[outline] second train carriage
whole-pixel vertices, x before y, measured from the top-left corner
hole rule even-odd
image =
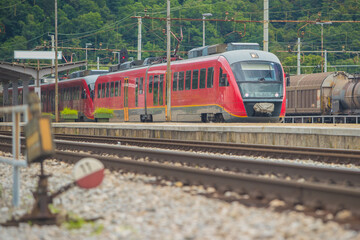
[[[196,121],[233,122],[276,122],[285,115],[285,88],[284,73],[279,60],[274,54],[256,50],[236,50],[213,55],[172,62],[171,67],[172,76],[171,83],[171,121],[181,121],[192,122]],[[95,88],[94,108],[110,108],[115,110],[115,120],[126,121],[166,121],[165,117],[168,110],[166,106],[166,64],[145,66],[107,74],[99,76],[96,81]]]

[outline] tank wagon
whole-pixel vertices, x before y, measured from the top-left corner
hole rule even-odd
[[[305,74],[290,77],[286,91],[286,101],[287,105],[285,122],[291,122],[296,121],[295,118],[301,116],[302,121],[309,122],[339,122],[358,123],[360,115],[360,76],[356,75],[352,75],[344,72],[326,72],[328,73]]]

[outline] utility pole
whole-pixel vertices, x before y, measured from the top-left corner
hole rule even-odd
[[[58,38],[57,21],[57,17],[58,19],[57,12],[57,0],[55,0],[55,121],[58,122],[59,122],[58,105],[58,58],[57,60],[58,51],[57,46],[58,48]]]
[[[52,51],[56,50],[53,48],[55,48],[54,44],[55,45],[54,35],[51,35],[52,47]],[[54,61],[56,60],[52,59],[52,68],[54,66],[55,62]],[[52,78],[54,75],[55,74],[52,74]]]
[[[326,24],[332,24],[332,22],[318,22],[315,24],[320,24],[321,26],[321,59],[322,57],[321,64],[321,72],[323,72],[324,66],[323,67],[324,59],[323,44],[323,25]]]
[[[297,61],[297,75],[300,75],[301,74],[300,59],[301,54],[300,49],[301,44],[300,39],[300,37],[298,37],[298,46]]]
[[[268,34],[269,17],[269,0],[264,0],[264,26],[263,35],[264,33],[263,39],[264,37],[263,44],[263,51],[269,51],[268,46],[269,42],[268,41],[269,36],[268,38],[269,32]]]
[[[167,0],[167,67],[166,82],[166,86],[167,98],[166,115],[166,121],[169,122],[171,121],[171,64],[170,45],[171,41],[170,34],[170,0]]]
[[[141,60],[142,43],[142,18],[140,17],[138,17],[138,49],[137,60]]]

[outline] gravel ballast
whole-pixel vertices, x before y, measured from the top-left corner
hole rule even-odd
[[[196,192],[196,187],[182,187],[182,184],[167,184],[170,186],[161,186],[154,184],[155,177],[127,173],[111,172],[106,169],[104,181],[98,188],[87,190],[75,187],[56,198],[54,202],[55,208],[67,213],[73,214],[85,219],[101,217],[96,222],[82,225],[79,229],[69,229],[67,224],[59,226],[30,226],[26,222],[17,227],[0,227],[0,240],[24,239],[28,240],[63,239],[69,240],[86,239],[180,239],[189,240],[204,239],[360,239],[360,232],[349,229],[347,225],[341,225],[335,222],[324,222],[320,219],[308,216],[300,212],[290,211],[277,212],[270,208],[247,207],[237,202],[227,202],[190,193],[184,190],[192,189]],[[10,165],[0,164],[0,223],[4,223],[13,216],[18,217],[31,210],[33,202],[32,191],[35,190],[40,169],[39,164],[34,164],[26,168],[21,168],[21,200],[20,207],[12,208],[12,169]],[[72,166],[55,160],[46,160],[45,165],[45,173],[51,173],[49,180],[50,191],[54,192],[63,186],[72,181]]]

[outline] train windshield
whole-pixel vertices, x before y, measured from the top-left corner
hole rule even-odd
[[[243,62],[237,62],[232,64],[231,67],[242,95],[244,99],[249,98],[278,98],[282,97],[283,93],[283,74],[282,69],[280,64],[272,62],[252,61],[245,61]]]

